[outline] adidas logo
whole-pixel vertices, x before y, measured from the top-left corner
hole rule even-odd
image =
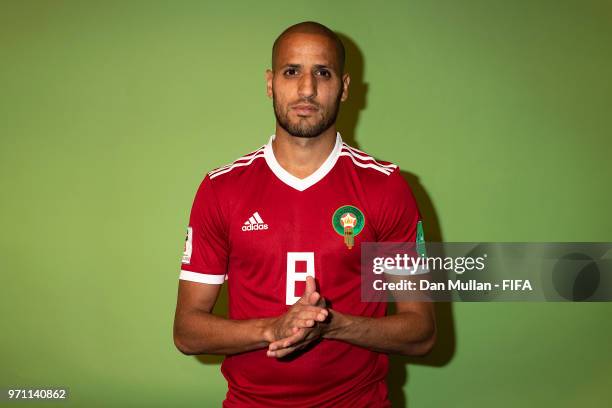
[[[264,222],[258,212],[255,212],[244,224],[242,227],[242,231],[266,230],[268,229],[268,225],[264,223]]]

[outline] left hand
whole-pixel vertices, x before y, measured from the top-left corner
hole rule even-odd
[[[321,337],[322,334],[321,323],[317,323],[315,327],[311,328],[294,328],[294,334],[284,339],[279,340],[270,344],[268,348],[267,355],[269,357],[282,358],[298,350],[302,349],[312,342]]]

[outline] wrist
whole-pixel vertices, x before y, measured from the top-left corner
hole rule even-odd
[[[339,339],[342,337],[342,333],[350,326],[351,322],[349,316],[332,309],[328,309],[329,313],[328,322],[323,326],[322,335],[323,338],[332,339]]]
[[[262,318],[257,321],[257,331],[259,339],[267,345],[275,341],[274,330],[274,326],[277,318]]]

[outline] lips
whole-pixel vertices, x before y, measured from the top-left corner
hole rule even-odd
[[[303,104],[293,105],[292,109],[296,111],[298,115],[309,115],[317,111],[318,109],[315,105]]]

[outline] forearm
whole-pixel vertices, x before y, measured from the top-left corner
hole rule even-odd
[[[413,312],[405,312],[377,318],[350,315],[341,313],[330,309],[331,315],[330,322],[322,337],[345,341],[358,346],[385,353],[395,353],[407,355],[423,355],[429,351],[435,342],[435,322],[420,314]]]
[[[232,320],[201,311],[191,311],[176,317],[174,328],[174,341],[178,349],[185,354],[234,354],[267,347],[270,339],[268,333],[271,319]]]

